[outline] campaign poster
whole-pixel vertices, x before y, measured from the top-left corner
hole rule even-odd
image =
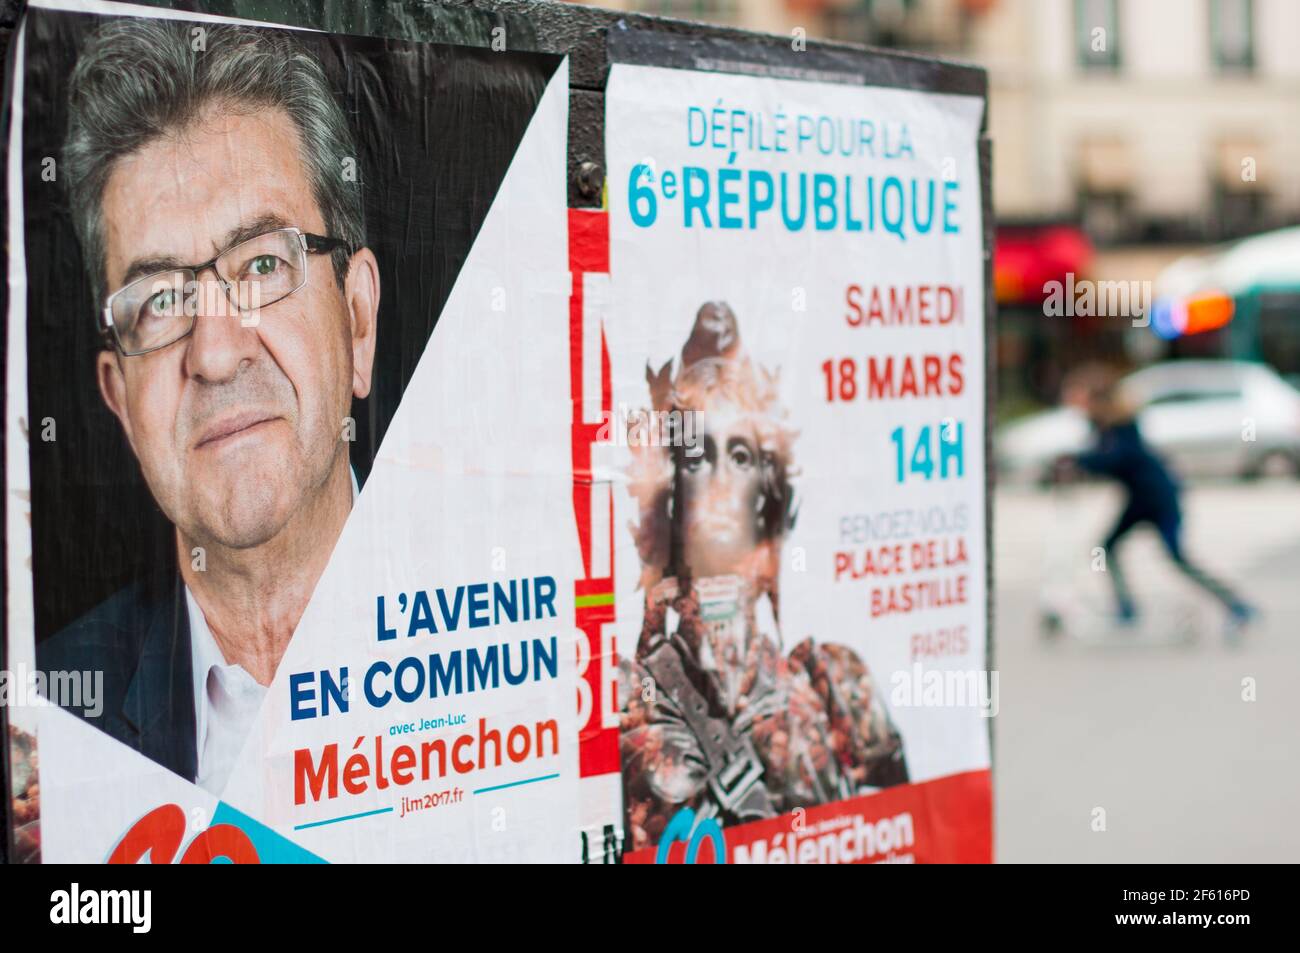
[[[618,722],[626,861],[764,863],[987,861],[991,856],[989,716],[996,708],[996,680],[986,672],[984,274],[978,144],[984,102],[980,97],[616,63],[607,87],[608,275],[601,329],[608,348],[611,428],[593,481],[612,486],[613,591],[618,669]]]
[[[10,61],[6,395],[6,630],[11,748],[22,755],[13,794],[22,858],[56,862],[572,861],[579,820],[574,591],[581,564],[572,507],[566,182],[567,60],[555,55],[339,35],[120,4],[36,0],[23,16]]]

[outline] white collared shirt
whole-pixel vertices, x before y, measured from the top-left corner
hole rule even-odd
[[[184,586],[189,623],[192,660],[192,672],[196,722],[197,785],[219,796],[223,791],[260,709],[267,690],[240,664],[228,664],[188,586]],[[360,489],[355,473],[350,469],[353,503]]]

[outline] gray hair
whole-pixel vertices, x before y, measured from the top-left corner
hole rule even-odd
[[[294,39],[283,33],[226,24],[203,24],[154,19],[123,19],[111,21],[87,39],[70,81],[68,126],[62,163],[74,224],[96,295],[107,293],[101,204],[104,190],[115,161],[162,137],[178,134],[214,105],[284,109],[298,129],[303,165],[329,234],[355,250],[366,244],[360,183],[344,181],[343,162],[356,156],[352,134],[319,61]],[[346,275],[351,251],[338,249],[331,257],[340,287]]]

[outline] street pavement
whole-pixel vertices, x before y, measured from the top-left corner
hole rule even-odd
[[[1121,499],[1106,487],[1089,484],[1051,492],[1009,487],[995,493],[995,668],[999,674],[999,712],[993,723],[997,860],[1004,862],[1296,862],[1300,850],[1300,480],[1194,485],[1185,492],[1185,546],[1192,558],[1237,587],[1264,612],[1237,648],[1224,642],[1222,608],[1172,567],[1153,531],[1143,528],[1119,546],[1126,577],[1145,611],[1142,624],[1129,635],[1114,633],[1100,611],[1109,608],[1109,579],[1093,569],[1094,550],[1118,511]],[[1045,600],[1064,606],[1068,634],[1051,641],[1040,635],[1039,610]]]

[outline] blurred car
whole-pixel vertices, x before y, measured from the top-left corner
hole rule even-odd
[[[1126,376],[1120,386],[1138,411],[1138,424],[1144,436],[1181,476],[1252,477],[1265,474],[1288,473],[1300,476],[1300,391],[1266,365],[1236,360],[1183,360],[1157,363]],[[1091,441],[1090,427],[1083,413],[1067,406],[1028,415],[999,429],[995,437],[995,458],[1000,479],[1050,481],[1056,458],[1084,450]]]

